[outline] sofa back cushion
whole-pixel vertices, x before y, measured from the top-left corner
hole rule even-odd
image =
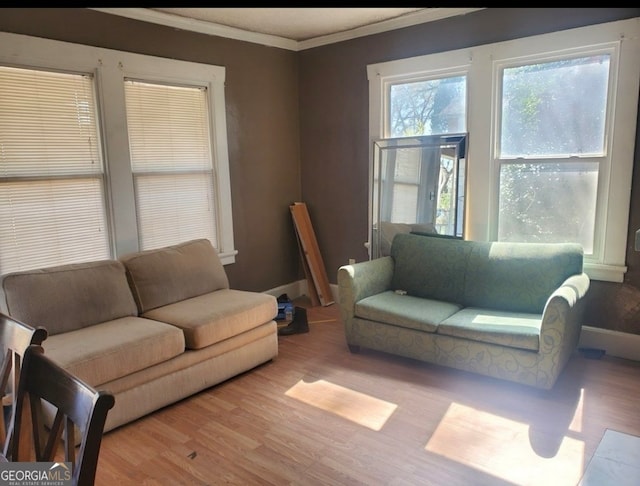
[[[122,263],[116,260],[105,260],[77,264],[73,264],[13,273],[4,276],[2,282],[8,312],[11,316],[32,326],[42,326],[46,328],[50,336],[82,328],[118,318],[137,315],[137,309],[127,281],[125,269]]]
[[[229,288],[228,279],[218,255],[208,239],[197,239],[175,245],[157,249],[143,251],[120,257],[126,268],[130,286],[140,314],[156,308],[208,293],[220,289]]]
[[[395,223],[388,221],[379,221],[379,238],[380,246],[379,251],[381,256],[386,256],[390,255],[390,251],[391,245],[396,234],[418,233],[423,234],[437,234],[437,231],[432,223],[416,224]]]
[[[567,278],[583,272],[583,249],[579,244],[567,243],[519,243],[497,242],[470,242],[473,247],[468,259],[465,283],[464,299],[461,303],[466,306],[489,308],[528,313],[542,313],[548,298]]]
[[[397,234],[394,238],[391,249],[391,255],[394,260],[394,271],[391,285],[393,290],[406,291],[408,295],[456,303],[460,303],[463,299],[465,284],[465,274],[467,262],[472,247],[464,241],[436,236],[426,236],[407,234]]]
[[[468,307],[479,307],[529,313],[542,313],[548,298],[567,278],[583,272],[583,251],[581,245],[570,243],[531,243],[483,242],[406,234],[399,234],[394,238],[391,250],[395,265],[392,281],[392,290],[405,290],[409,295],[458,303]]]

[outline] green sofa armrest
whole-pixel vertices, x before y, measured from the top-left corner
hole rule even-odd
[[[355,313],[355,303],[367,297],[378,294],[390,289],[394,267],[394,261],[391,256],[383,257],[350,265],[341,266],[338,271],[339,302],[341,315],[348,336]]]
[[[590,280],[586,273],[570,276],[552,294],[546,303],[542,318],[540,337],[540,371],[547,374],[550,378],[550,385],[554,383],[576,348],[580,337],[585,301],[584,297],[589,289]]]

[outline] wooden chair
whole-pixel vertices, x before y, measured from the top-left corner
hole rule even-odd
[[[32,345],[27,348],[24,355],[16,403],[16,412],[14,426],[14,436],[10,457],[20,462],[72,462],[72,485],[77,486],[88,486],[94,483],[105,422],[109,411],[115,405],[115,398],[110,392],[96,390],[61,367],[45,355],[41,346]],[[20,443],[25,440],[29,441],[33,453],[27,458],[19,453]],[[62,440],[63,451],[59,451]]]
[[[41,327],[34,328],[0,312],[0,350],[2,354],[2,362],[0,370],[0,396],[2,400],[2,405],[0,417],[0,442],[5,456],[9,451],[12,432],[13,417],[15,413],[16,394],[13,392],[17,389],[20,372],[22,358],[27,347],[32,344],[39,345],[47,338],[47,330]]]

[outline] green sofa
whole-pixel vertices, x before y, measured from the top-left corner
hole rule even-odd
[[[583,270],[583,251],[581,245],[568,243],[517,243],[469,241],[411,234],[399,234],[394,238],[389,256],[340,267],[338,271],[339,303],[347,344],[353,353],[363,347],[507,380],[543,389],[551,389],[577,346],[580,334],[584,300],[590,282]]]

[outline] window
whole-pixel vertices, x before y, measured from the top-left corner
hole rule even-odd
[[[96,115],[94,80],[90,75],[75,74],[0,66],[0,274],[83,260],[108,258],[110,254],[101,144]]]
[[[468,132],[465,203],[464,238],[488,241],[569,241],[581,243],[585,251],[585,270],[592,278],[620,282],[626,270],[625,259],[631,183],[636,127],[640,62],[639,19],[631,19],[443,53],[368,66],[370,89],[370,132],[372,140],[414,136],[416,132],[427,134],[446,134],[448,129]],[[414,102],[400,110],[393,107],[396,93],[411,91],[415,100],[424,100],[434,81],[452,85],[437,105],[435,96],[430,106],[438,108],[442,116],[426,118]]]
[[[598,178],[601,167],[607,166],[605,122],[607,118],[607,98],[612,52],[595,54],[590,47],[588,55],[575,57],[563,57],[556,60],[515,65],[511,61],[497,68],[501,79],[499,102],[501,106],[496,162],[499,174],[498,241],[562,242],[571,241],[581,243],[587,256],[598,252],[594,245],[597,216]]]
[[[391,80],[389,87],[389,116],[384,118],[389,125],[387,130],[390,137],[398,137],[420,135],[432,135],[460,133],[466,131],[466,76],[462,75],[455,76],[440,76],[422,81],[413,81],[409,79]]]
[[[216,214],[208,117],[207,88],[153,84],[131,80],[125,80],[127,118],[136,203],[139,240],[141,249],[157,248],[197,238],[208,238],[217,248]]]
[[[224,265],[235,262],[235,256],[227,146],[224,89],[225,69],[221,67],[134,54],[0,32],[0,273],[74,262],[97,260],[201,237],[210,238]]]
[[[394,229],[409,228],[411,232],[432,233],[454,237],[463,237],[463,215],[461,210],[464,206],[464,176],[466,140],[466,134],[450,134],[452,135],[407,137],[378,140],[374,143],[374,168],[372,194],[372,228],[370,248],[373,258],[387,254]]]
[[[388,112],[382,119],[384,138],[374,141],[370,235],[369,250],[372,257],[385,254],[387,243],[386,228],[409,228],[414,232],[431,232],[456,237],[463,237],[463,229],[465,189],[463,182],[465,169],[465,135],[458,133],[466,129],[466,74],[453,70],[431,74],[423,79],[408,75],[394,76],[385,81],[382,88],[387,97]]]

